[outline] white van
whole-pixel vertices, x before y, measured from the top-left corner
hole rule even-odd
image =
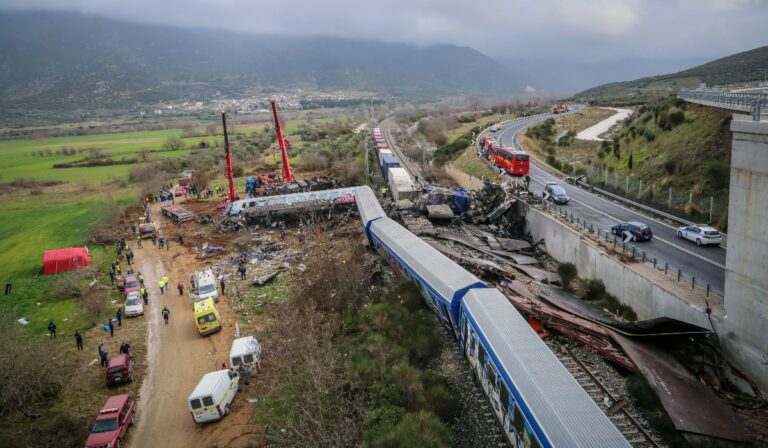
[[[188,399],[188,405],[194,421],[197,423],[203,423],[218,420],[229,414],[231,403],[238,389],[239,377],[236,372],[229,370],[220,370],[205,374]]]
[[[241,364],[245,367],[251,370],[259,370],[260,366],[260,357],[261,347],[256,337],[252,336],[239,338],[234,340],[231,347],[230,356],[230,367],[233,369],[237,369]]]
[[[194,302],[197,302],[207,298],[213,298],[217,304],[219,300],[216,278],[211,269],[207,269],[195,273],[195,287],[190,289],[190,296]]]

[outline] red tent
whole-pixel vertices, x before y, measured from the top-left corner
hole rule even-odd
[[[44,275],[50,275],[73,270],[83,267],[91,265],[91,261],[88,255],[88,249],[85,247],[75,247],[62,249],[46,250],[43,259],[43,271]]]

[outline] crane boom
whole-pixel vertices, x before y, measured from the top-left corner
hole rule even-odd
[[[226,165],[227,171],[226,176],[228,180],[229,191],[228,194],[228,202],[234,202],[236,197],[235,192],[233,174],[233,169],[232,165],[231,154],[229,146],[225,112],[221,113],[223,126],[224,144],[226,158]]]
[[[277,104],[275,99],[271,99],[271,103],[275,124],[275,128],[283,162],[282,171],[282,180],[285,182],[293,182],[294,180],[293,172],[290,166],[288,158],[287,148],[277,110]]]

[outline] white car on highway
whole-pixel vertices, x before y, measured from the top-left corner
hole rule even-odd
[[[677,236],[694,242],[698,245],[719,245],[722,241],[722,236],[718,230],[708,225],[699,224],[699,225],[684,226],[677,229]]]

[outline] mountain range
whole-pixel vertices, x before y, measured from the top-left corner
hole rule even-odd
[[[398,96],[433,96],[445,94],[512,95],[520,92],[524,86],[520,75],[510,68],[471,48],[446,45],[419,47],[348,39],[274,36],[127,23],[99,17],[70,13],[0,13],[0,108],[4,114],[28,114],[37,111],[59,111],[127,108],[139,104],[178,99],[204,100],[217,95],[230,96],[244,95],[269,89],[292,88],[327,91],[349,89]]]

